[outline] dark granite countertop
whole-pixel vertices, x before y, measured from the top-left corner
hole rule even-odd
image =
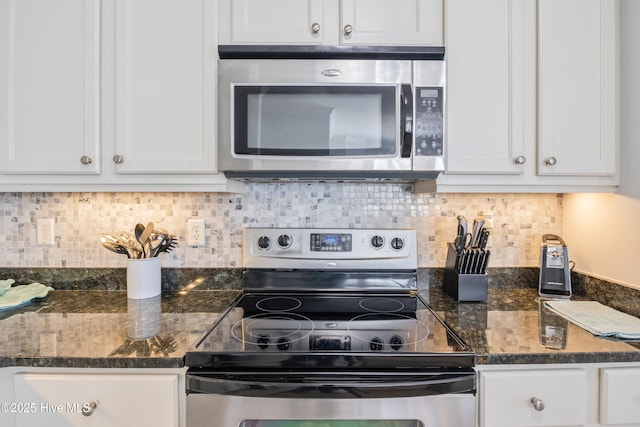
[[[490,276],[487,302],[459,302],[442,291],[442,271],[420,271],[419,280],[421,294],[448,325],[468,343],[477,355],[477,364],[535,364],[633,362],[640,362],[640,342],[619,341],[597,337],[544,308],[537,291],[537,284],[531,279],[537,279],[537,269],[514,269],[517,273],[505,271]],[[594,300],[639,317],[640,291],[573,274],[572,278],[573,292],[572,300]]]
[[[45,298],[18,309],[0,312],[0,366],[123,368],[182,368],[184,354],[213,323],[217,317],[234,299],[239,291],[223,291],[163,292],[162,296],[139,300],[128,299],[126,291],[58,290],[50,292]]]
[[[74,281],[72,287],[46,281],[46,274],[40,272],[39,280],[57,288],[45,298],[17,309],[0,311],[0,366],[123,368],[178,368],[183,366],[183,355],[212,324],[238,293],[237,281],[221,290],[213,290],[217,281],[204,274],[204,280],[180,280],[184,285],[167,287],[164,282],[161,297],[139,300],[129,300],[125,290],[115,285],[102,288],[111,290],[84,290]],[[457,302],[441,289],[442,271],[435,269],[419,271],[420,293],[448,325],[476,351],[478,364],[521,364],[628,362],[640,362],[640,343],[621,342],[596,337],[541,308],[535,287],[530,285],[532,270],[519,268],[517,274],[508,271],[494,272],[490,277],[487,302]],[[594,283],[579,277],[574,280],[574,299],[594,299],[637,316],[637,306],[619,307],[626,301],[639,301],[636,293],[627,289],[612,291],[609,284]],[[224,277],[238,278],[236,272],[223,271]],[[543,339],[552,335],[555,339],[543,344]],[[118,272],[115,281],[122,281]],[[177,276],[169,271],[170,278]]]

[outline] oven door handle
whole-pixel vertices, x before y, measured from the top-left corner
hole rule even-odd
[[[288,373],[265,375],[236,375],[187,373],[187,393],[198,393],[255,397],[318,398],[373,398],[425,396],[446,394],[475,393],[476,387],[476,372],[430,374],[414,376],[381,375],[377,376],[352,374],[343,379],[339,373],[322,377],[294,374]]]

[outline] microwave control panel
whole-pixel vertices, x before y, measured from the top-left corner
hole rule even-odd
[[[419,86],[415,88],[415,121],[414,125],[415,141],[415,156],[443,156],[443,131],[444,127],[443,108],[443,87],[433,87]]]

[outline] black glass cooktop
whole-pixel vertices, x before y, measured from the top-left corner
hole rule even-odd
[[[249,293],[242,294],[223,315],[213,323],[212,327],[185,356],[186,365],[193,368],[240,369],[316,369],[320,367],[335,369],[394,369],[467,368],[475,365],[475,357],[466,345],[417,294],[401,293],[358,294],[340,293]]]

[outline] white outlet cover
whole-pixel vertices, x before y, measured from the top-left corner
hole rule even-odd
[[[204,219],[189,219],[188,222],[188,240],[187,242],[188,246],[205,246],[205,223]]]
[[[37,228],[36,232],[38,245],[54,245],[55,234],[54,225],[54,218],[42,218],[37,220]]]

